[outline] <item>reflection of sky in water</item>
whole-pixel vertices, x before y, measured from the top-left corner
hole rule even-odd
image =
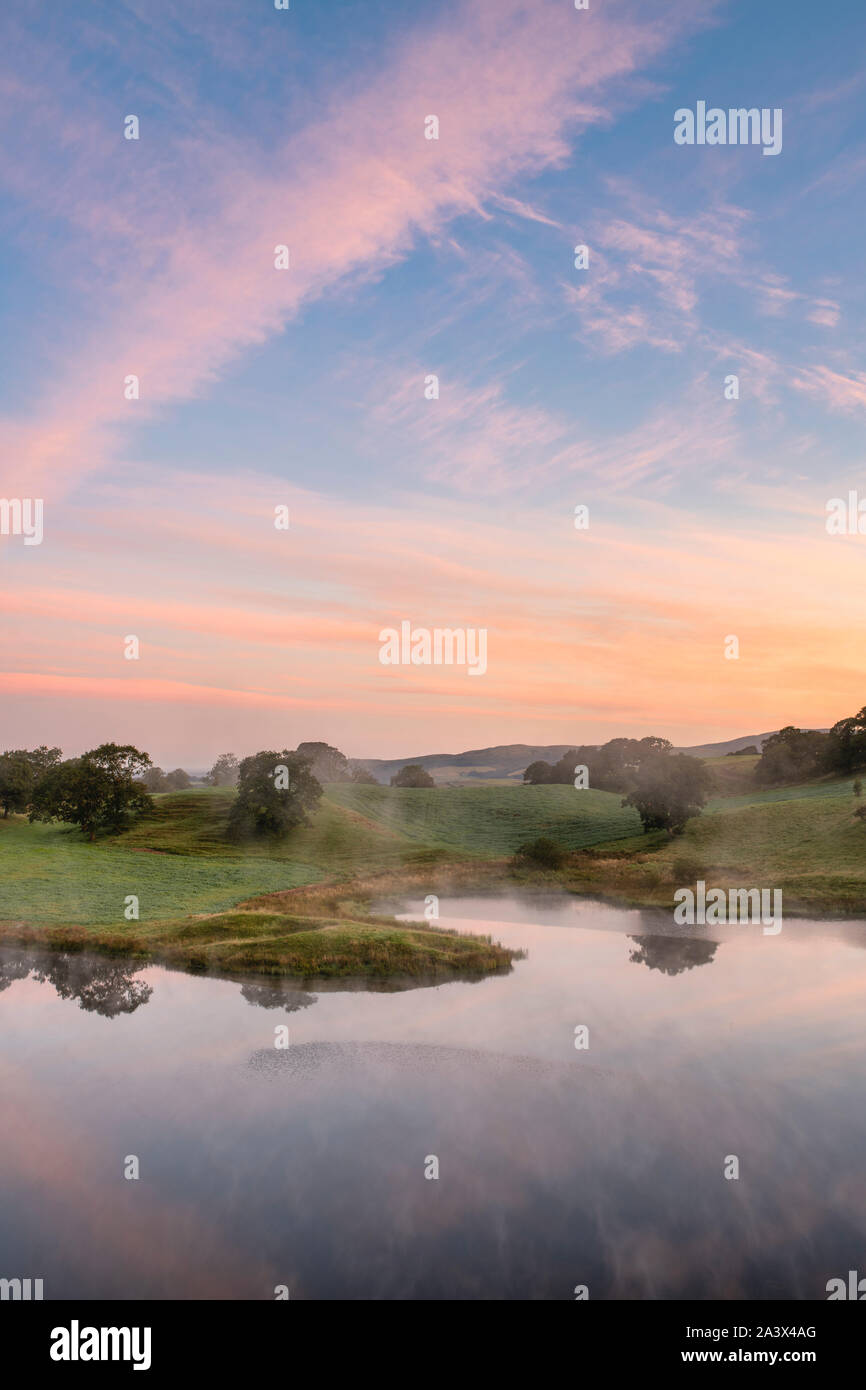
[[[748,925],[709,929],[673,930],[669,918],[577,900],[441,900],[441,925],[486,931],[530,953],[509,975],[398,992],[290,991],[149,969],[124,975],[122,963],[96,961],[97,979],[88,981],[86,964],[5,951],[0,1074],[7,1124],[0,1135],[0,1275],[44,1277],[47,1297],[270,1297],[276,1283],[289,1283],[292,1297],[570,1297],[574,1284],[588,1283],[591,1297],[823,1297],[827,1279],[862,1264],[866,1223],[863,1002],[866,997],[866,925],[787,922],[777,938]],[[142,1163],[139,1183],[122,1179],[123,1156],[135,1153]],[[740,1182],[721,1176],[727,1154],[740,1158]],[[427,1154],[440,1158],[440,1181],[422,1176]],[[577,1024],[590,1028],[590,1050],[573,1048]],[[290,1050],[274,1050],[274,1028],[289,1027]]]

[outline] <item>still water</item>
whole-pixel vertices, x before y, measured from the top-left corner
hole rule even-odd
[[[527,897],[441,899],[440,924],[492,935],[529,953],[505,976],[389,992],[332,988],[305,991],[203,977],[102,959],[0,951],[0,1277],[43,1278],[46,1298],[271,1298],[285,1284],[292,1299],[570,1299],[582,1284],[593,1298],[825,1298],[828,1279],[866,1268],[866,924],[786,922],[779,936],[764,936],[759,925],[674,929],[669,916],[622,910],[584,900]],[[139,1180],[123,1178],[126,1158],[139,1160]],[[289,1048],[273,1046],[279,1025],[289,1027]],[[574,1047],[578,1028],[588,1029],[589,1048]],[[424,1178],[435,1155],[440,1177]],[[725,1179],[733,1155],[740,1178]]]

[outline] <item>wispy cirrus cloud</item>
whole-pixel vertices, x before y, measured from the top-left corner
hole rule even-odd
[[[806,367],[795,375],[793,384],[796,388],[825,402],[831,409],[847,413],[856,413],[866,408],[866,371],[838,371],[825,365]]]
[[[623,214],[596,217],[590,225],[591,267],[561,286],[566,300],[578,313],[583,333],[612,356],[644,344],[667,352],[680,353],[709,328],[701,300],[716,287],[728,285],[740,291],[759,314],[776,317],[797,309],[812,323],[834,328],[841,313],[837,302],[822,296],[813,297],[793,286],[786,277],[761,265],[750,232],[753,216],[746,208],[719,201],[699,213],[677,213],[619,179],[608,181],[611,194],[625,205]]]
[[[451,218],[481,211],[486,200],[503,196],[517,174],[563,162],[575,134],[605,118],[604,95],[695,24],[687,6],[671,0],[646,23],[632,4],[586,18],[553,3],[526,8],[515,1],[471,0],[442,20],[425,16],[377,70],[263,155],[202,119],[168,147],[154,148],[154,134],[128,144],[121,139],[117,112],[78,97],[78,78],[55,59],[55,87],[47,101],[8,76],[6,123],[14,119],[26,94],[35,117],[34,144],[16,156],[7,143],[0,174],[19,195],[71,225],[89,253],[82,261],[99,285],[99,310],[31,420],[3,421],[0,436],[13,473],[59,485],[101,464],[114,430],[130,423],[130,405],[121,395],[124,374],[140,377],[142,399],[131,407],[137,414],[200,394],[239,353],[281,332],[305,304],[347,280],[377,276],[409,251],[417,237],[438,234]],[[39,173],[40,139],[56,152],[55,115],[67,133],[61,179]],[[275,272],[272,251],[280,242],[291,247],[292,270]],[[434,110],[442,123],[439,142],[423,140],[423,119]]]

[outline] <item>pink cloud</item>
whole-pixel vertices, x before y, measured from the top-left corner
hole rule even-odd
[[[567,137],[606,117],[600,94],[645,63],[692,24],[688,5],[669,4],[647,24],[632,5],[586,17],[553,3],[526,8],[515,0],[467,4],[444,21],[422,23],[380,70],[262,160],[211,129],[172,151],[170,188],[157,161],[139,175],[127,149],[119,164],[116,119],[89,104],[75,103],[62,180],[40,180],[6,148],[1,166],[7,181],[53,212],[65,214],[82,233],[108,309],[81,342],[32,421],[6,421],[0,430],[12,476],[46,492],[100,466],[106,454],[105,426],[120,427],[165,402],[187,399],[204,390],[235,355],[281,331],[303,304],[350,277],[377,275],[406,253],[419,235],[437,235],[455,215],[479,211],[520,173],[558,163],[570,153]],[[33,113],[56,146],[55,116],[67,126],[70,78]],[[141,401],[124,401],[123,378],[132,373],[141,379]],[[423,139],[423,120],[430,111],[440,116],[440,141]],[[274,270],[274,246],[290,246],[291,270]],[[194,214],[187,187],[199,196]]]

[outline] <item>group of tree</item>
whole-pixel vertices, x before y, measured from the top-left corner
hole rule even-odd
[[[106,743],[77,757],[63,760],[61,749],[43,746],[34,750],[8,750],[0,755],[0,803],[4,814],[27,813],[31,821],[61,821],[78,826],[92,842],[100,832],[116,833],[128,828],[132,818],[152,806],[150,793],[188,789],[192,783],[187,773],[179,768],[167,773],[153,764],[150,756],[133,746]],[[231,752],[219,755],[205,781],[212,786],[236,786],[226,834],[235,841],[258,835],[281,836],[307,821],[322,794],[322,782],[349,781],[376,782],[372,775],[326,743],[302,743],[297,750],[262,751],[239,761]]]
[[[0,755],[0,805],[5,819],[11,813],[22,813],[29,810],[37,784],[47,771],[61,760],[62,752],[60,748],[50,748],[44,745],[34,750],[7,750]]]
[[[575,785],[577,768],[586,767],[588,786],[594,789],[624,793],[621,805],[636,807],[645,831],[664,828],[674,835],[680,833],[689,818],[700,813],[711,785],[710,773],[699,759],[683,754],[675,754],[669,740],[654,735],[639,739],[615,738],[600,746],[581,746],[570,749],[553,765],[540,760],[529,765],[524,773],[524,783],[534,785],[559,784]]]
[[[93,841],[99,831],[119,832],[127,828],[133,816],[150,807],[152,803],[141,777],[152,765],[150,757],[133,746],[105,743],[77,758],[52,760],[36,779],[27,808],[31,821],[61,821],[76,825]]]
[[[541,760],[531,763],[524,772],[523,781],[527,784],[574,784],[576,767],[587,767],[589,786],[601,790],[625,792],[631,790],[634,779],[643,764],[658,754],[670,752],[672,745],[668,740],[653,735],[641,739],[615,738],[600,746],[579,746],[566,751],[554,765]]]
[[[166,774],[161,767],[151,766],[143,773],[142,780],[148,792],[153,793],[162,793],[189,789],[192,784],[189,775],[180,767]]]
[[[320,784],[351,782],[377,785],[376,778],[363,766],[350,760],[338,749],[324,742],[302,742],[294,752],[306,761],[312,774]],[[238,784],[240,764],[238,759],[232,752],[219,755],[205,779],[206,784],[213,786],[234,786]]]
[[[823,775],[846,776],[866,768],[866,706],[856,714],[839,720],[826,732],[786,726],[764,742],[761,758],[754,769],[757,784],[766,786],[805,781]]]

